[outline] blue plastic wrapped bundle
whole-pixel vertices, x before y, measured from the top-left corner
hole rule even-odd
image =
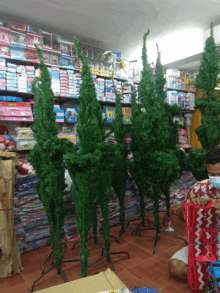
[[[213,263],[210,263],[210,269],[209,271],[213,280],[215,284],[215,288],[216,292],[219,292],[220,288],[220,261],[217,261]]]

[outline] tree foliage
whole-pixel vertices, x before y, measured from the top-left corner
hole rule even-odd
[[[220,71],[220,69],[218,53],[213,36],[213,27],[211,23],[211,32],[210,36],[206,41],[205,49],[202,58],[198,76],[195,82],[195,86],[200,89],[199,94],[205,94],[204,98],[196,98],[195,108],[200,110],[202,116],[201,125],[196,129],[196,133],[198,136],[198,138],[202,145],[203,151],[199,150],[192,150],[188,153],[190,154],[189,159],[192,172],[195,177],[199,180],[205,179],[207,178],[206,165],[204,159],[204,152],[206,152],[210,149],[219,144],[220,136],[220,108],[219,91],[216,95],[215,88],[218,82]],[[192,164],[193,161],[196,164]]]
[[[55,114],[53,111],[54,99],[54,95],[50,87],[51,83],[49,72],[43,61],[42,51],[36,47],[37,53],[40,60],[40,65],[41,77],[35,80],[33,84],[33,91],[35,104],[34,108],[36,116],[33,127],[34,136],[36,143],[34,147],[30,152],[28,159],[36,171],[36,175],[38,179],[36,186],[39,197],[44,206],[50,226],[50,237],[56,262],[60,265],[63,257],[61,243],[61,236],[64,217],[66,212],[63,201],[63,192],[65,188],[63,155],[68,152],[74,152],[73,144],[67,140],[60,140],[57,136],[58,132],[55,119]]]
[[[163,194],[166,196],[167,207],[169,211],[169,186],[175,181],[179,174],[180,169],[179,162],[176,156],[178,135],[178,126],[173,121],[174,116],[181,112],[178,106],[171,106],[164,103],[165,98],[165,94],[164,90],[165,80],[163,76],[163,70],[160,58],[160,52],[158,52],[156,67],[156,75],[154,79],[152,70],[147,61],[146,44],[146,38],[149,33],[149,31],[143,36],[143,44],[142,57],[143,65],[142,78],[138,90],[139,98],[143,103],[142,110],[137,104],[134,95],[132,99],[132,117],[131,136],[132,140],[131,147],[134,159],[130,166],[132,175],[137,183],[140,198],[142,221],[142,225],[144,225],[145,210],[144,195],[154,200],[155,225],[159,229],[159,200]]]
[[[87,58],[83,54],[77,39],[74,37],[74,43],[76,47],[78,55],[82,63],[82,72],[81,76],[82,80],[79,99],[80,104],[78,118],[77,132],[79,143],[79,151],[74,154],[66,155],[65,158],[66,165],[73,182],[73,201],[75,205],[76,213],[76,221],[77,227],[80,237],[81,249],[80,247],[81,265],[81,277],[87,276],[87,261],[89,254],[88,245],[88,236],[91,224],[92,222],[95,238],[97,231],[97,214],[96,210],[97,204],[100,204],[104,220],[103,227],[103,235],[105,242],[105,250],[109,256],[110,243],[109,239],[110,227],[108,220],[110,195],[111,189],[112,172],[114,157],[114,147],[109,143],[104,142],[105,138],[105,122],[103,118],[99,104],[96,98],[95,89]]]

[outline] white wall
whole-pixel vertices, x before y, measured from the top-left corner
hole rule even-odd
[[[156,43],[158,43],[161,54],[161,60],[163,65],[192,56],[199,53],[203,51],[203,29],[194,27],[190,27],[188,28],[184,28],[180,29],[175,32],[169,33],[165,35],[149,41],[147,41],[147,49],[148,59],[149,63],[154,62],[155,64],[157,55]],[[138,62],[141,66],[142,60],[141,62],[142,48],[142,44],[140,44],[127,59],[132,60],[138,60]]]

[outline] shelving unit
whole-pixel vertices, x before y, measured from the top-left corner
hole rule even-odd
[[[174,91],[186,93],[190,93],[197,94],[195,93],[197,92],[184,90],[172,88],[165,88],[166,91]]]

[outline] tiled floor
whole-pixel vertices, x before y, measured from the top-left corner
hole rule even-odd
[[[186,282],[182,282],[174,279],[170,276],[168,271],[167,262],[172,255],[184,246],[184,242],[162,232],[156,248],[156,254],[153,256],[153,248],[155,237],[155,230],[142,232],[141,238],[137,235],[131,236],[131,231],[128,227],[125,233],[122,237],[119,244],[112,238],[111,252],[115,252],[126,251],[130,253],[131,258],[129,260],[126,255],[112,255],[112,259],[114,264],[116,273],[131,291],[135,286],[140,287],[150,287],[162,293],[178,293],[182,292],[186,293],[191,292]],[[37,250],[23,254],[22,259],[23,270],[21,274],[17,274],[7,279],[0,279],[0,292],[9,293],[25,293],[29,292],[33,282],[36,278],[40,276],[42,264],[50,252],[50,247],[43,247]],[[54,269],[38,282],[35,288],[35,291],[57,285],[62,283],[62,277],[57,275],[56,270]],[[72,263],[65,263],[62,267],[68,282],[80,278],[80,267],[78,262]],[[73,259],[79,258],[79,245],[72,251],[73,242],[67,242],[67,248],[63,248],[64,256],[64,260]],[[180,236],[186,237],[185,226],[176,216],[171,216],[172,221],[171,226],[175,229],[175,233]],[[109,266],[105,259],[88,269],[88,276],[98,272],[105,271]],[[91,239],[89,243],[90,252],[89,263],[95,261],[100,255],[100,249],[96,247]],[[111,235],[118,235],[120,227],[111,228]],[[130,223],[135,227],[140,221]],[[168,227],[166,222],[164,228]]]

